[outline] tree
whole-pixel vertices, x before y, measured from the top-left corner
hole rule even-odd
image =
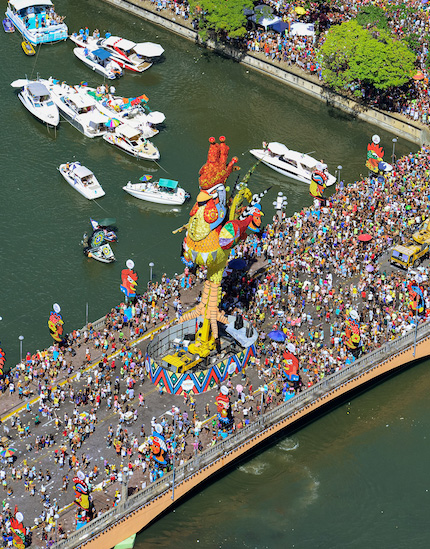
[[[393,39],[389,32],[375,28],[368,30],[363,28],[355,21],[349,21],[330,29],[325,42],[320,49],[319,56],[322,67],[322,75],[325,82],[336,90],[345,89],[355,84],[362,85],[369,85],[379,90],[384,90],[402,85],[410,79],[414,71],[414,64],[415,56],[402,41]]]
[[[201,37],[206,38],[207,32],[211,30],[217,33],[226,33],[232,38],[239,38],[245,35],[247,18],[244,13],[244,8],[253,9],[253,0],[189,0],[190,6],[192,11],[199,19],[199,25]]]
[[[388,23],[385,11],[378,6],[374,5],[368,5],[361,8],[356,16],[356,20],[362,27],[366,28],[375,27],[386,30],[388,29]]]

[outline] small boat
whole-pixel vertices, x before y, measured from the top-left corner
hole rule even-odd
[[[105,242],[105,244],[95,248],[88,247],[83,250],[84,253],[87,257],[92,258],[103,263],[113,263],[116,259],[112,250],[109,244]]]
[[[103,135],[103,139],[127,153],[140,159],[151,160],[157,160],[160,158],[160,154],[157,148],[149,141],[144,137],[141,131],[126,124],[118,125],[113,132],[109,132]]]
[[[62,116],[73,126],[87,137],[92,138],[103,135],[107,131],[106,122],[110,119],[95,108],[94,102],[74,88],[68,85],[64,82],[61,83],[57,80],[51,78],[47,80],[39,80],[47,86],[50,91],[52,99],[57,106]]]
[[[106,194],[103,189],[92,172],[80,163],[75,161],[69,163],[61,164],[58,169],[67,182],[76,190],[87,199],[91,200],[102,197]]]
[[[53,43],[68,39],[68,30],[67,26],[64,22],[64,17],[61,17],[55,13],[53,4],[51,0],[9,0],[5,14],[8,18],[22,35],[24,39],[28,40],[31,44],[36,45],[43,43]]]
[[[11,83],[11,86],[15,88],[22,88],[18,95],[19,98],[28,111],[32,113],[36,118],[45,124],[52,127],[57,127],[60,121],[58,108],[54,103],[47,87],[39,81],[31,81],[24,79],[20,79]]]
[[[24,52],[27,56],[34,56],[36,52],[32,44],[26,40],[25,40],[23,41],[22,41],[21,45]]]
[[[126,39],[106,33],[105,38],[100,38],[97,33],[91,37],[82,32],[74,33],[69,37],[77,46],[93,48],[101,47],[110,52],[113,60],[120,64],[121,67],[137,72],[143,72],[151,67],[153,59],[159,57],[163,54],[164,50],[161,45],[149,42],[143,43],[136,43],[130,40]]]
[[[276,142],[267,143],[263,143],[263,148],[250,150],[250,153],[266,165],[281,174],[304,183],[310,184],[313,171],[316,170],[324,171],[327,176],[326,186],[330,186],[336,183],[336,178],[325,170],[328,167],[309,155],[288,149],[284,144]]]
[[[150,182],[149,180],[152,176],[144,176],[140,178],[142,182],[133,184],[129,181],[122,189],[136,198],[150,202],[169,205],[181,205],[191,197],[183,188],[179,187],[178,181],[160,178],[158,182]]]
[[[15,28],[12,22],[9,18],[6,17],[2,22],[4,30],[7,33],[11,33],[15,32]]]
[[[95,72],[108,79],[113,79],[122,76],[123,72],[121,66],[116,61],[112,59],[111,53],[103,49],[99,48],[94,50],[90,50],[87,48],[80,48],[78,47],[73,50],[74,55]]]

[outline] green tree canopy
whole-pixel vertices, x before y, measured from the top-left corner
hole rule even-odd
[[[374,5],[370,4],[361,8],[358,13],[356,17],[356,21],[364,28],[375,27],[387,30],[388,28],[388,23],[385,11],[381,7]]]
[[[324,43],[319,52],[319,57],[322,67],[322,75],[325,82],[331,87],[338,90],[347,88],[353,84],[364,84],[374,86],[377,90],[382,90],[403,85],[410,79],[413,73],[415,56],[402,41],[393,39],[388,31],[375,28],[368,30],[361,27],[357,22],[353,20],[331,28]]]
[[[247,18],[244,14],[244,8],[253,9],[253,0],[189,0],[191,9],[199,18],[199,27],[203,36],[206,36],[207,31],[211,30],[217,33],[226,33],[232,38],[238,38],[245,35]]]

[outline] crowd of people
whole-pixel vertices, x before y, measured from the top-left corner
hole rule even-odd
[[[148,384],[144,353],[136,341],[147,332],[162,325],[166,328],[182,316],[185,292],[197,292],[206,273],[186,268],[183,274],[170,278],[166,274],[130,305],[122,303],[107,314],[103,323],[70,332],[66,345],[27,354],[24,360],[1,379],[2,398],[18,399],[26,409],[3,424],[4,435],[21,450],[19,459],[5,457],[0,476],[5,494],[11,497],[18,488],[41,500],[41,511],[35,518],[45,540],[51,538],[59,503],[51,498],[47,486],[53,476],[61,478],[65,494],[76,472],[83,471],[88,486],[106,490],[131,478],[139,490],[163,476],[172,467],[173,457],[178,465],[249,423],[256,416],[355,361],[359,356],[412,329],[416,318],[411,311],[408,283],[417,275],[389,268],[381,259],[394,243],[402,243],[430,216],[428,178],[430,171],[430,148],[424,146],[419,152],[402,157],[384,178],[371,177],[346,185],[341,182],[333,195],[289,217],[277,215],[260,236],[253,234],[235,248],[233,256],[244,261],[245,267],[232,271],[228,269],[224,278],[222,307],[226,312],[244,316],[260,331],[252,364],[235,380],[226,380],[233,411],[233,422],[227,429],[218,421],[212,397],[184,393],[182,402],[170,413],[155,417],[143,387]],[[53,452],[55,466],[44,473],[42,467],[31,463],[33,456]],[[297,379],[285,375],[285,353],[292,350],[298,361]],[[353,350],[348,344],[348,320],[354,313],[359,330],[359,340]],[[103,441],[109,454],[100,465],[93,460],[88,448]],[[422,268],[423,294],[426,306],[419,316],[423,321],[430,310],[430,295],[426,287],[427,270]],[[164,437],[166,460],[154,461],[161,449],[153,442],[154,431]],[[268,335],[271,330],[283,332],[285,341],[275,342]],[[2,513],[2,528],[8,537],[8,509]],[[115,505],[121,500],[121,491],[119,487],[112,498]],[[364,244],[357,237],[365,232],[372,238]],[[267,387],[261,399],[254,394],[260,387]],[[67,528],[61,526],[61,536],[67,536]],[[157,387],[162,399],[164,389]]]

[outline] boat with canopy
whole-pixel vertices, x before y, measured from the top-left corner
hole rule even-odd
[[[140,182],[134,184],[130,181],[122,189],[136,198],[150,202],[168,205],[181,205],[191,197],[184,189],[182,189],[177,181],[169,179],[160,178],[159,181],[154,182],[150,182],[151,176],[145,175],[140,178]]]
[[[16,28],[23,36],[27,41],[34,45],[59,42],[68,38],[68,30],[67,26],[64,22],[64,18],[57,15],[54,10],[54,6],[51,0],[9,0],[5,14]]]

